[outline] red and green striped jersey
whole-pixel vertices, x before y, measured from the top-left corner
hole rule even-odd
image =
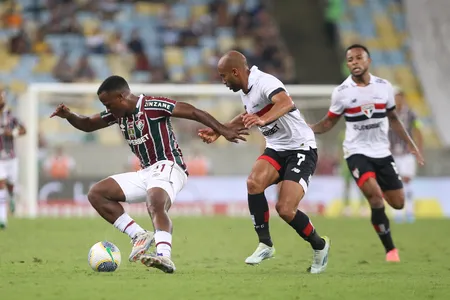
[[[169,160],[175,162],[186,171],[186,166],[184,162],[182,153],[177,142],[170,120],[176,101],[165,97],[154,97],[141,95],[137,104],[136,109],[132,115],[117,119],[108,111],[103,111],[100,115],[109,125],[117,123],[126,141],[135,155],[139,158],[142,169],[162,160]]]

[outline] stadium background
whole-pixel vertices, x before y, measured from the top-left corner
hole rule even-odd
[[[337,85],[346,77],[343,48],[353,43],[363,43],[370,49],[373,61],[371,72],[404,88],[410,107],[416,111],[424,125],[426,166],[419,169],[419,178],[413,182],[417,215],[427,217],[450,216],[450,207],[446,198],[450,183],[450,135],[446,113],[449,105],[445,72],[448,62],[429,58],[447,57],[448,48],[440,42],[448,39],[448,18],[444,13],[450,4],[444,1],[384,0],[274,1],[252,0],[123,1],[109,0],[87,1],[18,0],[0,2],[2,21],[0,33],[0,82],[7,91],[8,103],[13,109],[28,101],[27,87],[32,83],[98,83],[111,74],[122,75],[134,84],[186,83],[195,88],[196,83],[220,83],[215,66],[220,55],[230,49],[238,49],[248,56],[249,62],[278,77],[286,84]],[[91,184],[108,175],[134,169],[134,161],[118,130],[110,129],[88,134],[76,131],[63,121],[47,118],[58,103],[65,102],[77,112],[90,115],[103,109],[93,95],[81,91],[70,96],[56,93],[39,94],[39,201],[41,214],[55,216],[95,216],[85,197]],[[264,145],[259,134],[252,134],[247,144],[231,145],[222,139],[214,145],[203,145],[196,136],[196,130],[202,126],[191,121],[173,120],[175,131],[192,173],[189,183],[173,207],[172,214],[195,215],[204,214],[247,215],[245,177]],[[309,191],[302,205],[306,211],[332,216],[340,215],[342,211],[343,182],[341,176],[340,134],[344,126],[342,121],[332,133],[318,137],[320,158],[319,165]],[[243,109],[239,99],[230,93],[230,97],[200,97],[193,95],[173,98],[190,102],[210,112],[221,121],[226,121]],[[302,111],[309,123],[319,120],[326,112],[327,107],[315,105],[316,97],[296,99],[308,102]],[[132,214],[145,214],[145,207],[139,206],[130,207]],[[59,155],[68,163],[63,166],[54,164],[54,157]],[[353,185],[352,200],[356,206],[359,201],[358,192]],[[275,202],[276,193],[273,187],[268,193],[269,201]]]

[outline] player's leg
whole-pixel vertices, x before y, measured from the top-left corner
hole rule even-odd
[[[147,266],[156,268],[168,273],[173,273],[175,270],[175,266],[171,259],[172,245],[172,221],[167,213],[176,197],[186,183],[187,177],[184,171],[176,164],[170,161],[161,161],[150,167],[146,174],[147,182],[147,209],[152,219],[155,232],[156,254],[142,255],[141,262]]]
[[[259,264],[262,260],[270,258],[275,254],[275,249],[272,242],[269,229],[269,209],[267,200],[264,193],[265,189],[276,182],[280,176],[278,172],[281,168],[281,164],[280,159],[274,150],[267,148],[255,163],[247,180],[248,202],[249,209],[253,222],[255,230],[258,236],[259,242],[258,246],[254,253],[244,261],[248,264]]]
[[[344,183],[343,200],[343,205],[344,203],[343,210],[343,214],[344,216],[348,216],[352,215],[351,201],[350,197],[351,179],[352,181],[351,175],[348,171],[348,170],[345,165],[345,170],[341,170],[341,175],[343,179]]]
[[[18,162],[17,158],[13,158],[7,163],[9,164],[8,169],[7,180],[6,184],[9,196],[9,205],[10,211],[13,215],[15,211],[15,193],[14,195],[15,190],[14,188],[17,181],[18,173]]]
[[[398,173],[402,178],[404,194],[405,201],[404,202],[404,215],[402,210],[401,215],[396,218],[397,221],[402,221],[404,216],[410,222],[414,221],[414,206],[413,193],[411,185],[411,180],[415,177],[416,173],[416,166],[415,157],[411,154],[408,154],[400,156],[394,158],[395,164],[397,168]]]
[[[356,181],[358,186],[368,201],[371,208],[371,222],[381,241],[387,253],[394,250],[396,251],[391,235],[389,220],[385,212],[385,209],[382,191],[377,181],[376,167],[371,159],[363,155],[356,154],[349,157],[347,161],[349,169]]]
[[[309,218],[305,213],[298,209],[299,204],[306,192],[308,187],[309,181],[315,170],[317,159],[317,150],[313,149],[307,151],[297,151],[288,156],[285,163],[282,185],[279,198],[276,205],[276,209],[280,217],[294,229],[298,234],[301,237],[310,244],[313,249],[313,261],[309,271],[312,273],[321,273],[326,269],[328,258],[328,254],[330,246],[330,240],[326,237],[322,238],[317,232]]]
[[[8,219],[8,197],[6,185],[7,171],[7,166],[4,160],[0,160],[0,230],[6,228],[8,222],[7,217]]]
[[[153,233],[146,231],[140,226],[125,212],[123,206],[118,202],[132,202],[145,201],[146,194],[146,190],[144,182],[138,172],[130,172],[111,176],[95,184],[88,193],[88,199],[91,204],[102,217],[122,232],[126,234],[132,239],[133,247],[129,259],[131,261],[136,261],[142,253],[146,252],[153,242]]]

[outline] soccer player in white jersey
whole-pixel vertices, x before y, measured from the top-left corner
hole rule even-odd
[[[307,191],[310,179],[316,169],[317,153],[315,138],[312,131],[302,118],[299,111],[295,106],[283,83],[275,77],[261,71],[255,66],[249,69],[245,56],[237,51],[229,51],[218,61],[218,71],[224,84],[235,93],[239,91],[245,108],[245,113],[239,115],[226,125],[235,128],[257,126],[266,140],[266,148],[264,152],[255,163],[247,180],[248,202],[250,212],[256,232],[259,238],[259,244],[253,254],[244,261],[252,265],[259,264],[262,260],[274,257],[275,251],[269,231],[269,208],[264,192],[271,185],[281,182],[276,210],[281,218],[287,223],[305,240],[313,247],[313,261],[309,269],[310,273],[320,273],[324,271],[327,265],[330,242],[329,238],[319,236],[307,215],[298,209],[299,203]],[[201,129],[198,134],[205,142],[210,143],[216,140],[220,135],[211,129]]]
[[[6,108],[6,95],[4,90],[0,90],[0,229],[5,229],[7,225],[8,208],[8,193],[10,198],[10,209],[13,214],[14,212],[14,187],[17,181],[18,169],[18,162],[15,151],[14,143],[16,138],[25,134],[26,130],[23,124],[12,114],[11,110]]]
[[[195,120],[222,132],[229,141],[246,140],[240,135],[245,129],[232,129],[225,126],[207,113],[188,104],[163,97],[155,97],[142,95],[138,96],[132,94],[126,80],[119,76],[111,76],[104,81],[99,88],[97,94],[101,102],[106,108],[104,112],[88,117],[79,115],[70,111],[64,104],[59,105],[51,117],[56,116],[66,119],[72,126],[82,131],[90,132],[117,124],[121,131],[124,138],[135,155],[139,157],[142,169],[136,172],[130,172],[114,175],[103,180],[92,186],[88,194],[88,199],[91,204],[104,219],[126,234],[132,239],[133,247],[129,258],[130,262],[139,260],[147,266],[159,269],[167,273],[175,272],[175,266],[171,259],[172,243],[172,222],[167,213],[177,195],[187,182],[187,170],[170,121],[171,117]],[[155,233],[147,232],[130,217],[119,202],[137,203],[146,201],[148,212],[152,220]],[[156,245],[156,254],[145,254],[154,241]]]
[[[413,155],[408,150],[408,146],[393,130],[389,130],[389,137],[392,153],[399,173],[402,178],[403,185],[405,192],[405,209],[401,211],[398,211],[394,217],[396,221],[401,222],[405,220],[405,219],[410,222],[414,221],[414,207],[413,194],[410,182],[416,176],[416,163]],[[394,87],[395,93],[395,99],[397,115],[404,125],[409,135],[411,136],[421,152],[423,148],[423,138],[421,130],[421,123],[414,112],[407,106],[403,91],[399,87]]]
[[[319,123],[310,126],[317,135],[329,131],[344,115],[346,122],[346,131],[343,146],[344,154],[350,171],[371,206],[371,221],[385,248],[387,261],[400,261],[398,251],[394,246],[389,225],[389,220],[385,212],[383,197],[395,209],[402,209],[404,205],[404,194],[402,182],[389,148],[390,148],[388,137],[389,123],[395,133],[399,135],[405,142],[420,164],[424,163],[421,153],[403,126],[395,111],[394,91],[392,85],[387,80],[376,77],[369,73],[369,67],[371,62],[369,50],[362,45],[355,44],[347,48],[346,54],[347,64],[351,74],[341,85],[334,89],[328,114]]]

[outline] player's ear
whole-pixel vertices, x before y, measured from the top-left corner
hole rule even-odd
[[[232,68],[232,73],[234,76],[238,76],[239,72],[238,71],[236,68]]]

